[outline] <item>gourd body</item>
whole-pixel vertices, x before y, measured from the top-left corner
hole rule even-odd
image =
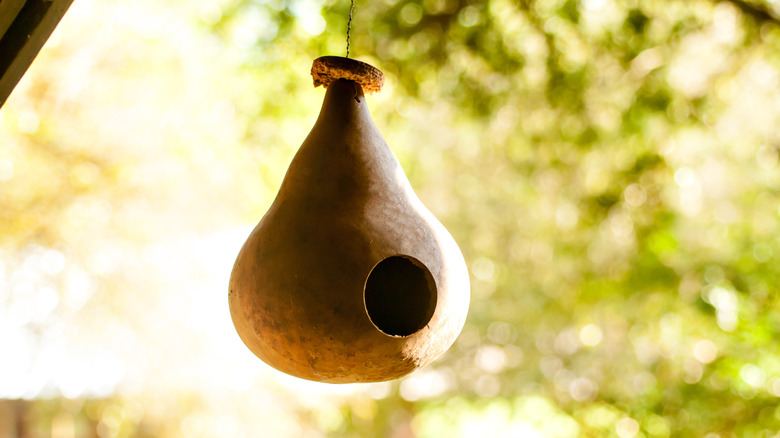
[[[330,383],[372,382],[398,378],[434,360],[454,342],[464,323],[469,305],[469,277],[463,257],[453,238],[417,198],[399,164],[370,117],[360,86],[351,81],[339,80],[329,85],[318,120],[292,161],[274,203],[250,235],[237,257],[230,280],[229,301],[231,316],[241,339],[255,355],[276,369],[301,378]]]

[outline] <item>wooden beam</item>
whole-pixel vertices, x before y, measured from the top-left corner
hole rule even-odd
[[[25,0],[0,0],[0,39],[1,39],[13,22],[21,10],[25,3]]]
[[[10,94],[23,75],[27,70],[73,1],[74,0],[0,0],[0,27],[12,15],[14,15],[10,24],[0,37],[0,108],[4,104]],[[18,10],[19,3],[24,3]]]

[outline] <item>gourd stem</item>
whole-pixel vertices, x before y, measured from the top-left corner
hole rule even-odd
[[[342,79],[352,81],[360,85],[363,91],[368,94],[379,91],[384,83],[384,74],[378,69],[366,63],[353,59],[343,57],[331,56],[326,56],[315,59],[312,65],[311,73],[315,87],[322,85],[326,88],[335,81]]]

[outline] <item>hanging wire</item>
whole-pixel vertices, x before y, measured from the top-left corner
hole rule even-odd
[[[355,7],[354,0],[350,0],[351,2],[347,26],[346,54],[346,58],[349,58],[350,50],[350,36],[351,26],[353,15],[354,9]]]

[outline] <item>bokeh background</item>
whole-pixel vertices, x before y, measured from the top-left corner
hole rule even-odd
[[[454,346],[435,363],[398,381],[363,385],[324,385],[288,377],[265,366],[244,347],[232,327],[227,306],[227,281],[238,248],[273,200],[291,158],[315,121],[324,93],[312,87],[309,70],[314,57],[344,54],[349,2],[339,0],[77,0],[0,113],[0,437],[90,437],[772,437],[780,430],[780,298],[778,291],[780,244],[780,3],[748,0],[356,0],[351,54],[384,70],[388,85],[367,101],[373,116],[421,198],[458,240],[470,269],[473,294],[468,322]]]

